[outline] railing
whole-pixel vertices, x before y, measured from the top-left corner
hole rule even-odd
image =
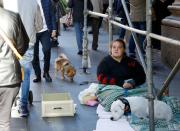
[[[87,0],[84,0],[84,28],[83,45],[83,49],[82,66],[85,73],[88,68],[88,48],[87,29],[87,15],[89,14],[102,17],[108,19],[109,23],[109,42],[110,44],[113,39],[112,30],[112,25],[115,25],[130,31],[134,39],[138,54],[143,67],[146,73],[148,89],[148,92],[147,97],[149,101],[149,127],[150,131],[154,131],[155,130],[154,121],[154,97],[155,99],[153,92],[152,63],[152,55],[151,42],[151,38],[153,38],[164,42],[173,44],[174,45],[179,45],[180,47],[180,41],[159,35],[151,33],[152,25],[152,18],[151,20],[152,14],[151,8],[152,6],[152,0],[146,0],[146,31],[139,30],[134,28],[129,16],[129,12],[128,11],[124,0],[122,0],[123,7],[128,21],[128,26],[122,24],[117,22],[121,20],[121,18],[117,17],[113,17],[112,12],[113,9],[112,4],[113,0],[109,0],[109,3],[108,14],[104,14],[91,11],[88,11],[87,6]],[[179,59],[167,78],[165,82],[163,84],[162,89],[157,96],[160,99],[163,93],[168,87],[169,84],[175,75],[177,73],[180,66],[180,57]],[[146,40],[147,44],[146,49],[146,64],[143,57],[139,44],[136,33],[143,35],[146,35]]]

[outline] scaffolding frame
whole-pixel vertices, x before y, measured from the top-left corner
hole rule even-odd
[[[148,88],[147,93],[149,112],[149,127],[150,131],[155,131],[154,118],[154,101],[155,97],[153,93],[153,85],[152,64],[152,53],[151,38],[153,38],[164,42],[168,44],[171,44],[180,46],[180,41],[152,33],[152,0],[146,0],[146,31],[144,31],[137,29],[133,28],[133,25],[130,19],[128,11],[125,2],[125,0],[121,0],[128,22],[129,26],[116,22],[121,20],[121,18],[115,17],[113,17],[113,1],[109,0],[108,14],[104,14],[96,12],[90,11],[87,8],[87,0],[84,0],[84,25],[83,32],[84,30],[83,41],[83,50],[82,63],[82,67],[85,74],[88,68],[88,50],[87,25],[87,15],[93,15],[102,17],[108,19],[109,29],[109,43],[111,43],[113,39],[112,26],[112,25],[116,25],[117,26],[125,29],[131,31],[131,33],[135,42],[136,47],[137,51],[138,54],[143,67],[146,74],[147,80],[147,84]],[[163,84],[162,87],[161,91],[157,94],[157,99],[161,99],[162,96],[164,91],[167,90],[170,83],[178,71],[180,67],[180,58],[179,58],[172,70]],[[139,44],[136,33],[146,36],[146,40],[147,44],[146,49],[146,64],[143,57]]]

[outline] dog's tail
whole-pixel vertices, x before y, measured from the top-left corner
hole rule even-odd
[[[62,52],[59,56],[59,58],[63,58],[68,60],[67,56],[63,53]]]

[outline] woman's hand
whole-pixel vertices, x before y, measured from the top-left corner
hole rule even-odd
[[[123,89],[124,88],[130,89],[133,88],[133,85],[129,83],[124,83],[123,85]]]

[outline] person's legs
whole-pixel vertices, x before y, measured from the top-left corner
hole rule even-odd
[[[129,56],[133,58],[137,58],[136,57],[135,49],[136,47],[132,34],[131,35],[129,41]],[[137,29],[138,29],[138,25],[137,22],[133,22],[133,27]]]
[[[49,75],[50,62],[51,52],[51,46],[50,37],[50,33],[47,31],[45,31],[41,33],[40,41],[41,41],[43,53],[44,55],[44,73],[43,77],[45,78],[47,82],[52,82],[52,80],[50,76]]]
[[[23,116],[24,117],[29,115],[28,106],[29,88],[30,90],[30,77],[32,66],[30,62],[28,64],[27,62],[24,66],[23,64],[22,66],[24,70],[24,79],[22,83],[22,85],[20,91],[20,101],[19,110],[20,116]]]
[[[126,31],[124,28],[120,28],[119,31],[119,39],[124,39]],[[126,21],[124,20],[123,19],[121,23],[125,25],[126,25]]]
[[[79,52],[77,53],[81,52],[80,56],[81,54],[82,56],[82,52],[83,48],[82,46],[83,38],[83,24],[79,22],[75,22],[74,24],[76,35],[76,39]]]
[[[119,33],[119,39],[124,39],[126,31],[124,28],[120,28]]]
[[[109,5],[107,4],[103,4],[103,14],[105,14],[107,9]],[[100,28],[102,24],[103,18],[104,17],[100,17],[99,19],[99,23],[98,27]]]
[[[98,27],[99,23],[99,18],[92,18],[92,25],[93,37],[92,48],[93,50],[97,50],[98,46],[98,41],[99,29]]]
[[[32,81],[34,82],[40,82],[41,80],[41,71],[40,67],[39,54],[39,41],[41,34],[42,33],[37,33],[36,36],[36,42],[34,46],[34,54],[32,63],[34,71],[35,71],[36,78]]]
[[[17,96],[17,95],[19,91],[20,85],[16,85],[13,87],[9,87],[11,88],[5,87],[1,87],[0,90],[0,131],[10,131],[10,126],[11,110],[12,106],[16,96]]]
[[[145,36],[143,35],[139,35],[141,44],[142,53],[145,54],[144,43],[145,43],[144,39],[145,41]],[[145,31],[146,29],[146,22],[139,22],[139,29]]]

